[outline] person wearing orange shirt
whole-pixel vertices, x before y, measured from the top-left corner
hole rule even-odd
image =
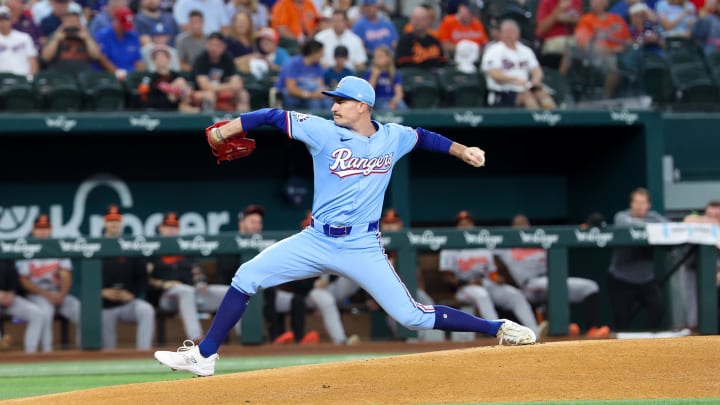
[[[456,45],[462,40],[470,40],[482,46],[488,42],[488,37],[485,29],[483,25],[477,17],[475,12],[467,0],[462,0],[458,5],[456,13],[444,17],[438,28],[437,37],[441,42],[445,52],[451,55],[455,50]]]
[[[625,51],[631,40],[629,28],[622,17],[607,12],[608,0],[590,0],[590,12],[582,15],[576,26],[574,34],[578,47],[591,64],[602,71],[605,77],[604,88],[604,96],[611,99],[621,79],[618,69],[617,55]]]
[[[316,30],[319,15],[312,1],[313,0],[278,0],[272,8],[270,20],[272,28],[276,29],[280,36],[297,40],[301,42],[307,37],[314,35]]]

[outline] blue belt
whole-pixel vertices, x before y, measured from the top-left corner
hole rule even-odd
[[[379,228],[379,221],[375,221],[365,224],[359,224],[344,226],[339,226],[321,223],[313,218],[311,218],[311,226],[316,229],[321,230],[326,236],[333,237],[343,237],[351,234],[354,227],[357,233],[359,231],[366,232],[376,232]]]

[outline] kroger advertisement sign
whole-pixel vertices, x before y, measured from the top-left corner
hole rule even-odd
[[[34,186],[31,191],[24,185],[16,190],[4,190],[0,205],[0,236],[1,240],[24,238],[30,235],[35,219],[40,212],[49,214],[54,238],[102,237],[104,222],[103,216],[109,204],[116,204],[122,208],[124,233],[139,236],[154,236],[158,225],[162,220],[165,210],[178,211],[181,235],[210,235],[236,230],[236,214],[241,207],[236,207],[233,200],[226,196],[224,201],[219,198],[217,200],[226,204],[229,209],[209,210],[198,210],[197,195],[206,203],[216,201],[200,191],[183,187],[179,192],[175,186],[157,184],[143,185],[136,186],[143,191],[134,190],[125,180],[110,174],[96,174],[74,186],[61,187],[56,185],[46,187]],[[183,205],[192,208],[183,211]]]

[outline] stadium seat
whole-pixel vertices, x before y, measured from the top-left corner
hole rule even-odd
[[[412,67],[398,68],[401,73],[403,85],[405,92],[405,102],[412,108],[428,108],[437,107],[440,102],[440,87],[436,76],[431,70]]]
[[[643,56],[639,77],[642,82],[642,86],[645,93],[652,98],[653,107],[663,107],[674,98],[674,90],[667,59],[653,52],[645,52]]]
[[[444,106],[459,107],[482,107],[485,96],[485,90],[484,79],[476,73],[464,73],[453,67],[441,70],[438,74],[438,81],[441,89]]]
[[[569,86],[566,78],[556,69],[546,67],[542,67],[544,80],[543,81],[549,94],[550,94],[558,107],[568,104],[569,98]]]
[[[17,75],[10,73],[0,73],[0,109],[4,111],[11,111],[24,112],[36,110],[37,106],[36,94],[30,81],[24,76]]]
[[[96,71],[94,72],[89,72],[79,75],[79,81],[80,87],[84,95],[84,109],[96,111],[115,111],[124,109],[125,105],[125,90],[122,84],[113,73],[107,72]]]
[[[666,38],[665,52],[669,63],[672,65],[690,63],[705,63],[704,52],[696,40],[685,38]]]
[[[265,76],[261,78],[257,78],[251,74],[241,73],[244,87],[248,92],[250,96],[250,103],[251,109],[255,110],[261,108],[272,107],[270,100],[270,92],[273,86],[273,78],[269,76]]]
[[[53,111],[72,112],[81,110],[83,99],[83,95],[76,78],[73,74],[63,72],[48,70],[37,72],[33,82],[35,92],[39,98],[41,108],[46,111]]]
[[[674,65],[670,64],[670,76],[676,92],[676,97],[672,108],[686,110],[717,110],[720,102],[720,89],[702,61],[697,63],[689,63]]]

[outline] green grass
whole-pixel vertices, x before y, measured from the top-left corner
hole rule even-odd
[[[153,359],[143,360],[93,361],[3,364],[0,368],[0,378],[3,388],[0,392],[0,400],[34,396],[106,386],[135,383],[175,380],[192,377],[188,373],[172,373]],[[343,361],[357,360],[389,356],[394,354],[360,354],[356,355],[310,355],[288,356],[271,356],[224,358],[216,365],[216,375],[263,369]]]
[[[4,364],[0,368],[0,378],[2,385],[0,392],[0,400],[27,397],[107,386],[147,382],[164,381],[192,378],[188,373],[172,373],[152,359],[143,360],[91,361]],[[357,354],[355,355],[308,355],[286,356],[228,357],[217,363],[216,375],[263,369],[366,359],[390,356],[395,354]],[[575,401],[542,402],[542,404],[559,405],[698,405],[720,404],[720,398],[684,399],[678,399]],[[521,402],[512,405],[536,405],[541,402]]]

